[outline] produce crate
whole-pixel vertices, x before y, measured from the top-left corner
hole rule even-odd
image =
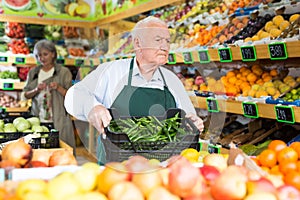
[[[199,150],[200,147],[199,142],[199,132],[192,122],[188,119],[184,118],[185,114],[183,110],[177,109],[172,109],[167,111],[165,115],[161,117],[156,117],[160,120],[173,117],[178,113],[181,120],[180,124],[185,130],[190,132],[182,137],[179,141],[173,142],[164,142],[160,141],[150,142],[150,141],[131,142],[128,137],[127,133],[118,133],[110,131],[109,126],[106,130],[106,135],[108,139],[102,139],[105,148],[106,154],[106,162],[113,161],[120,162],[126,160],[130,157],[134,155],[141,155],[149,159],[157,159],[161,161],[167,160],[169,158],[174,155],[178,155],[182,150],[190,147]],[[113,118],[117,119],[114,114],[112,114]]]
[[[42,137],[32,138],[29,142],[29,143],[34,149],[43,148],[58,148],[60,144],[59,143],[59,131],[55,130],[52,123],[41,123],[41,125],[44,125],[51,131],[47,132],[38,132],[41,136]],[[31,134],[31,132],[3,132],[1,133],[0,134],[0,143],[4,143],[9,141],[16,140],[29,134]]]

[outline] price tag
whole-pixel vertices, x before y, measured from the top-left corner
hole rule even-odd
[[[208,151],[210,154],[215,153],[220,154],[220,146],[217,146],[212,144],[208,144]]]
[[[206,98],[207,107],[209,112],[219,112],[219,106],[217,100],[214,98],[209,97],[211,98]]]
[[[5,63],[8,61],[8,57],[6,56],[1,56],[0,58],[0,62]]]
[[[287,59],[288,55],[287,56],[286,44],[282,42],[278,42],[274,43],[268,44],[268,48],[271,61],[272,60],[278,60]]]
[[[242,103],[244,114],[244,116],[251,118],[257,118],[259,117],[258,112],[257,104],[253,102],[244,102]]]
[[[295,120],[293,107],[289,106],[281,105],[276,105],[275,107],[276,117],[277,121],[281,122],[290,123],[295,123]]]
[[[202,50],[204,51],[198,51],[198,54],[200,63],[209,63],[210,61],[210,57],[207,50]]]
[[[204,145],[203,142],[199,142],[200,147],[200,151],[206,151],[210,153],[215,153],[220,154],[221,146],[219,145],[207,144],[207,142],[204,142]]]
[[[244,47],[240,47],[241,54],[242,58],[242,61],[255,61],[257,59],[256,54],[256,50],[254,46],[242,46]]]
[[[56,62],[58,64],[64,65],[65,63],[65,59],[57,59]]]
[[[26,59],[23,57],[16,57],[15,59],[15,63],[20,64],[24,64]]]
[[[168,64],[176,64],[176,58],[175,53],[169,53],[168,58]]]
[[[183,52],[183,60],[185,64],[192,64],[194,61],[193,56],[191,52]]]
[[[220,57],[220,62],[230,62],[232,61],[232,57],[231,50],[230,48],[220,48],[219,50],[218,48],[219,59]]]
[[[75,62],[75,66],[80,66],[84,64],[84,59],[76,59]]]
[[[14,83],[3,83],[2,88],[2,90],[14,90]]]

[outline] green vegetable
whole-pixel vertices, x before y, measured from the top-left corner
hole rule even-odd
[[[181,119],[177,113],[174,117],[166,119],[161,121],[153,116],[144,117],[131,119],[131,118],[124,119],[120,119],[112,120],[109,126],[109,131],[117,133],[126,133],[130,141],[134,143],[137,142],[154,142],[158,141],[167,143],[168,142],[174,142],[179,141],[183,136],[187,134],[191,134],[191,132],[186,130],[182,127],[180,127],[181,123]]]

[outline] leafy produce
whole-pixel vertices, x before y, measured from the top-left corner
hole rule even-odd
[[[7,70],[5,71],[1,71],[0,74],[0,78],[3,79],[9,79],[7,78],[14,79],[19,79],[18,74],[17,72],[12,72]]]
[[[48,25],[44,27],[44,35],[46,39],[53,41],[57,41],[61,39],[62,39],[62,33],[61,35],[62,27],[58,25]]]
[[[190,133],[180,126],[181,123],[179,122],[180,118],[177,113],[174,117],[170,118],[160,121],[155,116],[150,116],[132,119],[131,118],[123,119],[118,119],[112,120],[108,130],[118,133],[119,132],[127,134],[131,142],[144,141],[157,141],[170,142],[179,141],[180,136]]]
[[[240,146],[239,148],[243,150],[244,153],[250,156],[257,155],[262,151],[267,148],[269,144],[272,140],[268,140],[262,143],[257,145],[251,144],[245,144]]]

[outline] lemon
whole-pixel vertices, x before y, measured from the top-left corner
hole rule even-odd
[[[182,156],[186,158],[191,162],[198,162],[199,154],[199,153],[196,149],[192,148],[188,148],[183,150],[182,150],[180,154]]]

